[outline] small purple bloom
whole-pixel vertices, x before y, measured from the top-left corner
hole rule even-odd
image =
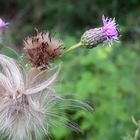
[[[0,30],[4,28],[4,27],[8,25],[8,23],[4,22],[0,17]]]
[[[105,17],[104,15],[102,16],[103,26],[101,27],[95,28],[87,30],[82,36],[81,39],[81,44],[87,48],[91,48],[89,49],[96,47],[100,44],[106,43],[110,46],[112,45],[113,41],[118,41],[120,36],[119,27],[118,29],[118,24],[116,24],[115,18],[111,18]]]
[[[118,26],[116,23],[115,18],[112,19],[112,18],[105,17],[103,14],[102,18],[103,24],[102,30],[105,35],[107,40],[109,43],[110,44],[112,44],[113,41],[115,41],[119,40],[119,35],[120,37]]]

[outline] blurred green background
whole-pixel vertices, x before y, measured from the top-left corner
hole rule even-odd
[[[83,49],[78,49],[65,55],[61,60],[63,62],[61,84],[57,90],[60,93],[65,95],[66,97],[71,95],[73,98],[80,99],[87,102],[94,107],[95,111],[88,114],[80,110],[72,114],[70,114],[75,121],[79,124],[84,133],[82,134],[78,134],[67,129],[63,128],[53,128],[52,140],[122,140],[129,135],[133,135],[135,128],[130,117],[135,116],[136,120],[140,119],[140,40],[140,1],[138,0],[82,0],[12,0],[0,1],[0,2],[0,17],[11,23],[5,32],[4,44],[11,47],[21,53],[22,53],[23,43],[23,39],[31,35],[35,32],[34,28],[37,28],[39,31],[44,30],[48,30],[53,33],[56,32],[56,36],[64,41],[66,48],[78,42],[80,37],[85,30],[96,27],[101,26],[102,24],[101,18],[103,14],[110,17],[116,17],[116,21],[120,25],[121,35],[121,39],[120,43],[115,43],[111,48],[101,46],[91,50]],[[5,49],[2,49],[0,53],[4,53]]]

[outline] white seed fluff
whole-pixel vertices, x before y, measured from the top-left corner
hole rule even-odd
[[[32,70],[27,74],[15,60],[4,55],[0,55],[0,71],[1,69],[0,76],[0,131],[7,136],[11,140],[32,140],[34,139],[41,140],[44,133],[47,137],[49,134],[49,126],[54,125],[58,126],[62,125],[71,128],[75,130],[80,131],[80,129],[74,124],[69,122],[69,121],[65,116],[65,110],[70,109],[77,109],[82,108],[88,110],[92,110],[88,105],[81,102],[69,99],[65,99],[56,94],[52,86],[60,70],[60,65],[57,70],[52,76],[48,76],[48,70],[43,71],[39,72],[35,70]]]

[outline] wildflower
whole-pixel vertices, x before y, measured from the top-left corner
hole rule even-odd
[[[49,71],[47,70],[41,71],[41,72],[36,69],[29,71],[27,75],[22,67],[13,59],[6,56],[0,54],[0,61],[2,73],[1,71],[0,76],[0,130],[8,136],[10,140],[31,140],[35,139],[40,140],[42,136],[42,133],[48,135],[48,127],[54,125],[60,126],[65,125],[63,126],[69,127],[75,130],[80,131],[80,129],[72,123],[66,122],[69,120],[64,117],[64,109],[71,109],[73,105],[73,109],[80,108],[89,109],[91,108],[87,105],[78,101],[73,100],[69,99],[65,99],[56,94],[52,86],[59,72],[60,66],[56,73],[49,77]]]
[[[41,33],[36,33],[38,34],[34,36],[29,38],[25,41],[24,42],[25,55],[27,59],[32,66],[40,69],[44,68],[48,68],[53,60],[60,56],[62,53],[63,55],[63,47],[62,49],[63,42],[55,39],[54,36],[53,38],[49,32],[39,32]]]
[[[0,43],[2,43],[3,31],[2,33],[3,28],[4,28],[9,24],[5,22],[0,18]]]
[[[8,25],[8,23],[4,22],[0,17],[0,30],[4,28],[4,27]]]
[[[97,46],[98,44],[102,44],[102,43],[106,42],[111,46],[113,42],[114,41],[118,41],[119,39],[120,34],[119,33],[118,25],[117,25],[114,17],[113,19],[111,18],[106,17],[103,15],[102,19],[103,23],[103,27],[102,27],[91,29],[87,31],[82,35],[81,39],[81,43],[82,45],[87,47],[88,48],[93,48]]]

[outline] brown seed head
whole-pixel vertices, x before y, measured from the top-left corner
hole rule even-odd
[[[48,68],[50,64],[53,60],[57,58],[61,55],[63,54],[64,48],[62,47],[63,43],[62,41],[57,40],[48,32],[39,32],[41,33],[37,33],[37,35],[28,38],[24,41],[24,45],[25,55],[30,64],[34,67],[41,69]]]

